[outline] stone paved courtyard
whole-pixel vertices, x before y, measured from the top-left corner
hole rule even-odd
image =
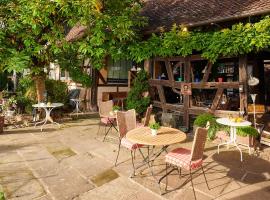
[[[62,200],[66,199],[85,200],[139,200],[168,199],[172,200],[185,199],[194,199],[187,172],[183,172],[183,176],[180,180],[178,174],[172,174],[169,178],[169,192],[161,196],[157,185],[147,168],[140,168],[140,174],[133,178],[128,177],[132,172],[130,154],[126,149],[121,149],[118,167],[114,167],[117,145],[116,132],[110,133],[106,141],[102,143],[103,135],[103,128],[97,136],[99,119],[94,115],[89,119],[81,119],[62,123],[62,128],[58,129],[50,125],[46,126],[43,132],[33,127],[9,130],[0,136],[0,153],[1,157],[0,168],[0,183],[7,199],[34,200],[49,200],[53,199]],[[245,151],[243,164],[239,162],[239,153],[234,149],[222,148],[220,154],[216,154],[216,144],[208,142],[206,146],[204,164],[210,189],[208,190],[200,170],[194,172],[194,181],[197,199],[270,199],[270,149],[264,146],[263,151],[258,155],[249,156]],[[165,173],[164,154],[154,164],[154,171],[158,178]],[[169,147],[172,148],[176,146],[191,147],[192,137],[184,143]],[[136,159],[136,166],[141,159],[138,153]]]

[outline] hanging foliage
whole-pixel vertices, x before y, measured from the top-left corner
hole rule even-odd
[[[245,24],[241,23],[233,25],[230,29],[228,28],[219,31],[207,32],[203,32],[195,30],[193,31],[186,31],[183,27],[174,25],[170,31],[166,32],[161,32],[160,35],[153,34],[148,40],[133,44],[128,47],[130,58],[138,62],[154,57],[158,57],[186,56],[191,55],[194,51],[201,52],[202,56],[203,57],[213,62],[215,62],[219,56],[235,56],[241,54],[245,54],[265,48],[269,47],[270,41],[270,17],[268,16],[256,23],[249,23]]]

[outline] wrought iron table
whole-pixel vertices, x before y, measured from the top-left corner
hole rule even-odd
[[[42,124],[41,127],[41,131],[43,130],[43,126],[49,121],[53,124],[55,124],[59,126],[60,128],[60,124],[54,121],[53,120],[50,115],[52,110],[55,108],[60,107],[61,107],[65,104],[61,103],[54,103],[50,104],[41,103],[32,105],[34,108],[41,108],[45,110],[45,116],[44,120],[43,120],[39,122],[35,123],[35,128],[37,124]]]

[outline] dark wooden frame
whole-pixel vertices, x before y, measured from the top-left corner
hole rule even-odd
[[[204,74],[201,82],[192,82],[191,77],[191,61],[207,60],[198,55],[192,55],[186,57],[158,58],[153,59],[153,63],[160,61],[165,62],[166,69],[168,76],[168,80],[149,79],[150,87],[156,87],[157,89],[160,101],[153,100],[153,106],[162,108],[164,112],[171,111],[176,111],[183,115],[184,126],[189,127],[189,123],[190,115],[198,115],[205,112],[212,113],[218,117],[222,117],[230,115],[239,115],[239,111],[217,110],[220,103],[221,99],[224,89],[232,88],[233,89],[239,89],[240,85],[244,89],[239,93],[240,99],[240,110],[244,110],[247,111],[247,57],[243,56],[239,57],[239,82],[208,82],[210,72],[213,64],[209,60]],[[192,89],[217,89],[217,91],[211,107],[212,108],[193,106],[191,102],[192,100],[191,95],[183,95],[183,105],[170,104],[166,102],[163,86],[170,87],[176,94],[180,94],[181,84],[183,83],[174,80],[171,64],[172,61],[178,61],[184,63],[184,83],[191,83]]]

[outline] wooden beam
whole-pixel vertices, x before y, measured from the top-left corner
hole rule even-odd
[[[157,85],[158,95],[159,93],[159,98],[161,102],[162,105],[161,106],[164,112],[165,110],[166,112],[165,103],[166,105],[166,100],[164,92],[163,86],[159,85],[158,87]]]
[[[210,111],[209,110],[209,109],[205,107],[191,106],[189,109],[189,114],[192,115],[197,115],[202,114]]]
[[[217,91],[211,107],[211,112],[213,113],[217,108],[220,102],[224,89],[222,88],[218,88],[218,90]]]
[[[96,72],[98,73],[98,78],[104,83],[102,84],[107,84],[107,82],[104,78],[102,74],[101,75],[100,71]]]
[[[168,59],[166,59],[165,62],[166,69],[169,81],[171,82],[172,85],[174,81],[174,79],[173,73],[171,65]]]
[[[163,107],[167,110],[182,112],[183,112],[184,107],[183,105],[171,104],[167,103],[163,105],[162,102],[158,101],[153,101],[153,106],[161,108],[163,108]]]
[[[222,88],[226,89],[227,88],[231,88],[238,89],[240,84],[242,83],[236,82],[207,82],[205,83],[192,83],[192,88],[197,89],[215,89]]]
[[[205,73],[204,74],[202,81],[204,83],[208,81],[210,73],[211,73],[212,68],[213,64],[209,61],[207,64]]]
[[[184,95],[183,102],[184,106],[183,115],[183,119],[184,127],[185,125],[188,129],[189,127],[189,116],[190,100],[190,95]],[[190,78],[191,80],[191,67],[190,58],[188,57],[185,58],[184,69],[184,81],[187,83],[191,81]]]
[[[245,113],[247,113],[247,109],[248,105],[247,101],[248,97],[247,90],[247,56],[241,56],[239,59],[239,82],[242,82],[243,87],[243,91],[241,92],[240,93],[240,109],[241,111],[245,111]]]
[[[215,89],[222,88],[226,89],[227,88],[231,88],[238,89],[240,85],[240,84],[244,84],[240,82],[214,82],[198,83],[194,83],[196,82],[192,83],[192,88],[195,89]],[[160,85],[168,87],[173,87],[173,86],[178,89],[182,88],[181,87],[181,82],[174,82],[174,86],[169,80],[161,80],[155,79],[151,79],[150,78],[149,83],[152,86],[156,86]]]

